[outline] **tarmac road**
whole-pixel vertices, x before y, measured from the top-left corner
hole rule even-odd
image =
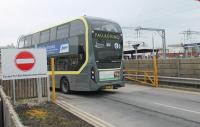
[[[105,121],[112,124],[117,127],[200,127],[200,93],[182,91],[178,90],[159,88],[155,88],[143,86],[138,85],[126,84],[126,87],[115,90],[108,90],[97,92],[75,92],[70,95],[63,94],[57,92],[58,100],[63,100],[68,103]]]

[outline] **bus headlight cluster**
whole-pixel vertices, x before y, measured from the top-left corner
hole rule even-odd
[[[119,71],[115,71],[114,73],[114,77],[117,78],[121,77],[120,76],[120,72]]]
[[[91,78],[94,82],[95,80],[95,71],[93,67],[91,69]]]

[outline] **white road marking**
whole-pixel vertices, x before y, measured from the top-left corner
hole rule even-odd
[[[56,103],[62,107],[66,110],[67,110],[72,113],[80,117],[84,120],[89,121],[87,122],[95,124],[95,126],[100,127],[115,127],[115,126],[109,123],[108,122],[101,119],[89,113],[82,110],[74,105],[70,104],[67,102],[61,99],[62,100],[57,100]]]
[[[192,112],[190,113],[200,114],[200,112],[187,109],[179,107],[172,106],[164,104],[158,103],[157,102],[153,104],[159,105],[165,107],[171,108],[183,111]]]
[[[34,63],[34,59],[30,58],[31,59],[27,58],[29,59],[16,59],[16,63],[19,64],[25,64],[30,63]]]
[[[198,92],[193,91],[181,90],[177,89],[163,88],[156,88],[159,89],[164,90],[172,92],[176,92],[188,94],[196,95],[200,95],[200,93]]]

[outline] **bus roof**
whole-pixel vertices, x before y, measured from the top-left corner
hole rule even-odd
[[[36,33],[44,31],[57,26],[62,25],[69,22],[76,20],[81,19],[81,17],[85,18],[88,22],[92,21],[93,20],[100,20],[110,22],[112,22],[117,24],[119,24],[114,21],[102,18],[97,17],[87,16],[85,16],[85,15],[78,18],[74,18],[76,19],[61,21],[63,22],[58,24],[52,25],[50,26],[42,29],[36,32],[31,33],[24,35],[23,35],[18,38],[28,36]]]

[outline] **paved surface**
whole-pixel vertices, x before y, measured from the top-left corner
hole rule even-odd
[[[95,116],[112,124],[117,127],[200,127],[200,93],[188,92],[181,91],[177,90],[173,90],[161,88],[155,88],[136,85],[132,85],[126,84],[126,87],[115,90],[109,90],[98,92],[76,92],[70,95],[63,94],[61,93],[57,93],[58,99],[63,100]]]

